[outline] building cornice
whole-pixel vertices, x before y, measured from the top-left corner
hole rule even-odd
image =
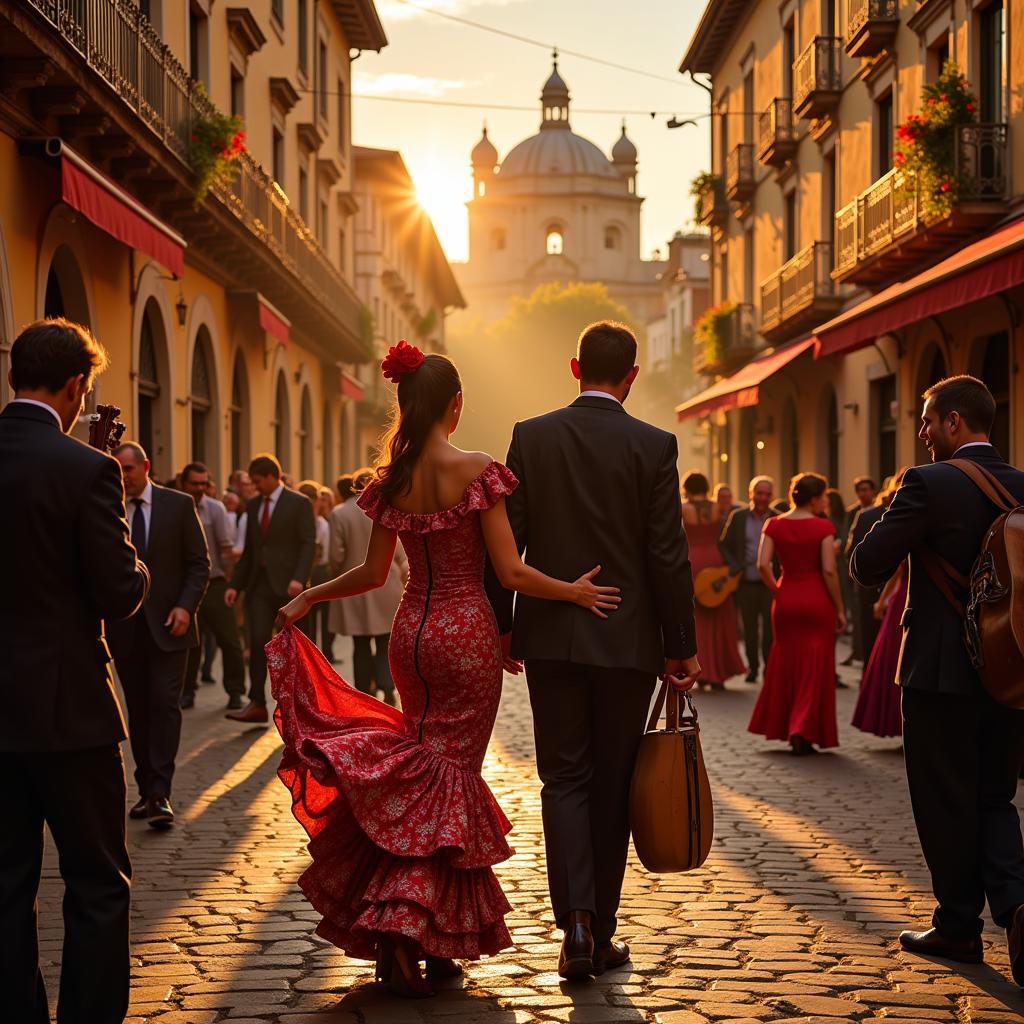
[[[744,20],[752,5],[751,0],[709,0],[679,67],[680,72],[712,74],[718,67],[725,49],[739,24]]]
[[[373,0],[332,0],[332,7],[345,33],[351,47],[361,50],[373,50],[378,52],[389,44]]]

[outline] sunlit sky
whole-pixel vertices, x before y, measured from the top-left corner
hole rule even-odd
[[[584,114],[580,108],[662,112],[655,118],[639,113],[626,114],[627,132],[639,149],[639,191],[644,197],[641,252],[646,257],[678,230],[692,226],[689,180],[709,162],[708,120],[700,118],[698,126],[667,130],[668,117],[707,112],[707,94],[676,71],[703,6],[703,0],[471,0],[378,0],[378,6],[390,43],[380,55],[366,51],[353,65],[353,139],[357,144],[400,149],[416,183],[419,200],[431,215],[450,260],[464,260],[467,255],[466,201],[471,195],[469,156],[485,120],[501,158],[518,142],[536,132],[540,121],[539,92],[551,69],[550,51],[461,25],[415,8],[426,7],[673,79],[666,82],[604,67],[562,53],[558,66],[572,93],[571,127],[608,153],[620,133],[621,113]],[[358,98],[359,93],[381,97],[430,99],[482,105],[481,109],[446,108]],[[528,107],[524,112],[494,109],[491,105]]]

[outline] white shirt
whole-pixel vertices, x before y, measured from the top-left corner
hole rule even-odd
[[[143,492],[137,497],[141,500],[147,543],[150,535],[150,527],[152,504],[152,482],[148,480]],[[131,535],[131,527],[136,506],[135,502],[136,498],[126,498],[126,509]]]
[[[64,428],[59,415],[53,407],[47,403],[32,399],[22,398],[14,398],[11,403],[21,403],[36,406],[46,410],[52,414],[55,419],[60,430],[63,432]]]
[[[239,557],[244,552],[247,527],[247,512],[242,512],[238,518],[236,526],[236,534],[235,545],[233,550],[236,557]]]
[[[268,496],[263,497],[263,501],[269,505],[268,520],[272,518],[279,498],[284,489],[284,484],[279,484],[272,493]],[[264,516],[264,508],[262,502],[258,513],[261,523]]]
[[[591,397],[602,398],[614,401],[618,404],[622,405],[621,401],[613,395],[607,392],[594,390],[585,390],[580,393],[579,397]]]
[[[330,540],[331,534],[330,525],[327,519],[322,516],[317,516],[315,525],[316,531],[316,541],[319,551],[319,557],[315,565],[321,566],[325,566],[329,564],[330,560]]]
[[[975,447],[994,447],[990,442],[970,442],[962,445],[958,448],[954,454],[954,457],[960,452],[968,448]]]

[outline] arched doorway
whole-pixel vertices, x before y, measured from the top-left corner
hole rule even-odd
[[[169,384],[166,329],[161,309],[156,299],[150,297],[144,308],[139,330],[138,355],[136,382],[137,427],[136,436],[151,460],[154,475],[160,480],[172,474],[169,449],[170,435],[170,408],[171,398]]]
[[[70,247],[66,245],[59,245],[53,255],[46,279],[43,316],[48,317],[64,317],[78,323],[91,327],[89,308],[84,281],[78,261]]]
[[[308,386],[304,386],[302,390],[300,408],[300,474],[302,479],[310,479],[313,474],[313,423],[310,393]]]
[[[191,460],[206,463],[214,479],[218,478],[216,390],[212,372],[212,344],[208,328],[204,325],[199,327],[193,349],[190,383],[191,429]]]
[[[940,347],[936,344],[931,344],[922,355],[919,367],[915,398],[919,398],[927,388],[931,386],[948,375],[948,371],[945,357]],[[918,437],[915,444],[915,460],[919,465],[928,462],[930,458],[927,449]],[[915,420],[915,430],[920,427],[920,423]]]
[[[242,352],[237,352],[235,358],[232,376],[231,399],[229,410],[231,471],[246,467],[249,461],[250,441],[248,387],[246,371]]]
[[[1004,458],[1013,463],[1014,454],[1011,444],[1011,386],[1012,370],[1009,331],[998,331],[978,341],[979,350],[976,358],[979,376],[988,387],[996,401],[996,414],[990,441]]]
[[[290,472],[291,453],[290,448],[291,429],[290,424],[290,412],[285,375],[283,371],[278,373],[275,390],[274,419],[273,423],[274,431],[274,451],[285,472]]]
[[[799,437],[795,402],[792,397],[786,397],[783,406],[780,439],[780,467],[782,479],[777,483],[780,491],[788,491],[789,482],[799,471],[800,462],[799,455]]]

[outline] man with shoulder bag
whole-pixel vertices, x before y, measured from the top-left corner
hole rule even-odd
[[[957,376],[941,381],[926,391],[920,434],[935,463],[910,469],[886,512],[852,553],[851,574],[860,585],[880,585],[910,556],[910,584],[903,622],[904,636],[897,677],[902,689],[906,767],[915,821],[937,903],[930,930],[900,934],[901,946],[910,952],[973,964],[983,961],[981,913],[987,900],[995,923],[1007,931],[1011,969],[1016,984],[1024,986],[1024,848],[1014,796],[1024,755],[1024,712],[996,701],[985,688],[968,651],[962,609],[968,602],[968,580],[991,527],[1006,504],[1024,503],[1024,474],[1010,466],[989,442],[996,404],[985,384],[970,376]]]

